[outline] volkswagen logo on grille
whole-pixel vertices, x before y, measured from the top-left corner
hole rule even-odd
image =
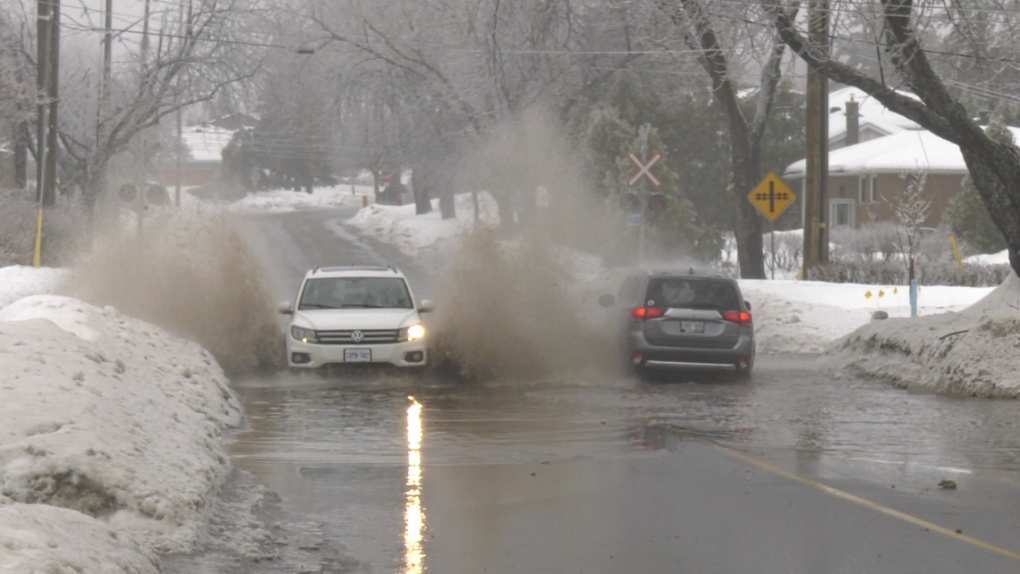
[[[354,330],[351,335],[351,340],[356,343],[361,343],[364,339],[364,333],[359,330]]]

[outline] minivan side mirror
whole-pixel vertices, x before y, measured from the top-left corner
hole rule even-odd
[[[427,313],[435,311],[435,305],[433,301],[427,299],[423,299],[420,304],[419,309],[419,313]]]
[[[745,300],[744,305],[747,311],[751,311],[752,309],[751,303]]]
[[[289,315],[293,315],[293,309],[291,301],[285,301],[278,304],[277,310],[280,314]]]
[[[616,301],[614,296],[610,294],[606,294],[601,296],[598,301],[600,306],[608,308],[615,306]]]

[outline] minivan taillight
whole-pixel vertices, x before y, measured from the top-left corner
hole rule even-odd
[[[646,321],[644,320],[659,318],[664,316],[666,312],[666,308],[642,307],[638,307],[633,310],[630,316],[631,321]]]
[[[726,311],[722,313],[723,319],[732,322],[742,325],[752,325],[752,317],[751,313],[744,311]]]

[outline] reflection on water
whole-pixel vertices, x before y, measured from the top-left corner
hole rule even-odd
[[[423,565],[425,556],[422,544],[425,527],[425,514],[421,504],[421,444],[423,436],[421,415],[422,405],[413,397],[408,397],[412,403],[407,410],[407,432],[408,454],[405,520],[405,572],[409,574],[421,574],[424,570]]]

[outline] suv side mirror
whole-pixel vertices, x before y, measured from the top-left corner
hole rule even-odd
[[[751,303],[745,300],[744,305],[747,311],[751,311],[752,309]]]
[[[293,315],[293,309],[291,301],[285,301],[278,304],[277,310],[280,314],[289,315]]]
[[[608,308],[615,306],[615,298],[612,294],[607,294],[601,296],[598,301],[600,306]]]
[[[435,305],[433,301],[427,299],[423,299],[420,304],[419,309],[418,309],[420,313],[427,313],[435,311]]]

